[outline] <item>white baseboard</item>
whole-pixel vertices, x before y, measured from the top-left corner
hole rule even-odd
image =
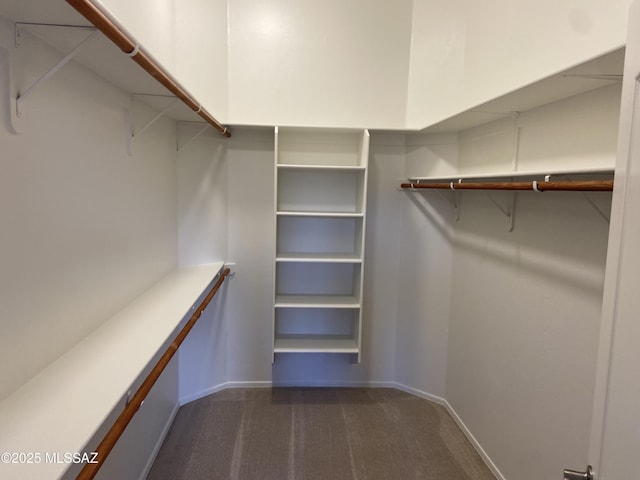
[[[376,387],[385,388],[389,387],[393,388],[392,382],[374,381],[347,381],[333,382],[329,381],[309,382],[304,382],[294,381],[292,382],[278,382],[273,384],[274,387],[324,387],[347,388],[378,388]]]
[[[145,480],[147,477],[160,450],[168,433],[171,426],[180,407],[180,403],[176,403],[171,413],[167,419],[164,426],[162,431],[159,437],[139,478],[139,480]]]
[[[382,381],[360,381],[331,383],[325,382],[306,382],[302,385],[298,382],[279,382],[275,385],[270,381],[256,381],[252,382],[226,382],[181,398],[179,404],[181,406],[220,391],[232,388],[261,388],[282,387],[358,387],[381,388],[394,388],[435,403],[444,406],[459,427],[487,466],[498,480],[505,480],[505,478],[450,404],[446,399],[396,382]]]
[[[272,381],[250,381],[248,382],[225,382],[179,398],[179,406],[182,406],[186,404],[224,390],[232,388],[268,388],[272,387]]]
[[[260,388],[283,387],[369,387],[374,388],[378,387],[385,388],[396,388],[403,390],[408,387],[399,388],[394,382],[372,381],[338,382],[307,382],[301,383],[297,381],[293,382],[282,382],[274,383],[271,381],[251,381],[247,382],[225,382],[179,398],[180,406],[230,388]]]
[[[457,413],[446,399],[443,404],[447,410],[469,441],[485,463],[498,480],[505,480],[505,478],[497,467],[468,428],[464,423]]]
[[[464,423],[460,417],[446,399],[428,393],[408,386],[397,383],[394,383],[395,388],[417,396],[441,405],[445,407],[447,411],[456,423],[483,461],[498,480],[505,480],[505,478],[475,437]]]
[[[446,402],[444,398],[434,395],[428,393],[393,381],[390,385],[394,388],[430,401],[444,406]]]

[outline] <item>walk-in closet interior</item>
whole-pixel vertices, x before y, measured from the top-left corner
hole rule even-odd
[[[639,433],[637,327],[633,322],[638,280],[637,159],[636,85],[640,67],[640,7],[629,0],[354,0],[296,1],[274,0],[0,0],[0,443],[0,479],[145,479],[180,408],[213,394],[236,399],[255,388],[246,398],[296,398],[290,387],[312,387],[317,404],[330,389],[373,389],[375,399],[419,399],[439,410],[441,431],[458,429],[494,478],[509,480],[560,479],[591,465],[597,480],[620,480],[631,472]],[[421,423],[398,422],[412,432],[421,431]],[[463,479],[479,478],[469,466]],[[288,478],[305,478],[291,467]],[[414,478],[440,478],[434,472]]]

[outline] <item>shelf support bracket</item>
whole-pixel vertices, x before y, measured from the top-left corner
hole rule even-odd
[[[445,194],[440,190],[437,189],[433,190],[435,192],[448,202],[452,204],[454,211],[454,218],[455,222],[458,222],[460,218],[460,192],[453,187],[453,182],[451,182],[452,186],[451,190],[452,192],[452,198]],[[414,185],[419,185],[421,180],[414,180],[416,181],[408,180],[411,184],[411,188],[408,190],[404,189],[399,186],[398,185],[397,190],[402,191],[418,192],[422,192],[423,190],[414,188]],[[457,183],[462,183],[462,179],[458,179]]]
[[[52,76],[66,64],[76,56],[79,52],[91,39],[95,37],[98,31],[97,29],[93,29],[91,33],[77,46],[55,65],[44,74],[25,90],[17,95],[15,112],[17,117],[20,118],[24,115],[24,101],[44,82]]]
[[[128,141],[128,152],[131,157],[133,151],[132,147],[133,145],[133,141],[140,136],[157,121],[165,115],[180,99],[174,97],[172,101],[163,109],[140,129],[138,132],[134,132],[133,125],[133,121],[131,117],[130,122],[131,126]],[[130,118],[132,115],[130,112]]]
[[[458,222],[460,217],[460,191],[453,191],[453,199],[450,198],[440,190],[436,190],[434,191],[444,199],[452,204],[454,211],[454,218],[455,222]]]
[[[581,192],[584,198],[599,215],[607,224],[610,224],[610,218],[606,213],[606,212],[601,209],[585,192]]]
[[[593,200],[586,192],[580,192],[584,198],[589,204],[607,224],[610,224],[610,211],[608,216],[606,211],[602,210]],[[551,178],[551,175],[545,175],[545,182],[549,182]],[[566,175],[562,175],[563,178],[567,179],[570,178]]]
[[[183,149],[189,144],[211,127],[211,125],[209,124],[204,124],[204,127],[203,127],[196,133],[189,138],[182,145],[178,144],[178,138],[176,138],[177,143],[176,147],[178,152],[179,152]]]
[[[583,197],[587,202],[605,222],[609,225],[611,224],[611,217],[610,219],[611,211],[607,216],[607,212],[601,209],[596,202],[594,202],[592,198],[585,192],[581,192]],[[545,175],[544,180],[546,182],[551,181],[551,175]],[[563,175],[562,178],[568,178],[568,175]]]
[[[506,216],[508,220],[507,225],[507,231],[512,233],[514,226],[515,209],[516,197],[516,192],[512,192],[511,197],[510,205],[510,209],[505,208],[497,202],[493,196],[487,191],[485,191],[486,195],[502,214]]]

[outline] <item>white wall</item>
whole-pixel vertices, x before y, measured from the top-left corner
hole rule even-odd
[[[190,1],[130,2],[119,0],[101,0],[102,4],[189,90],[223,123],[254,125],[347,126],[388,129],[418,129],[624,45],[629,0],[506,1],[439,0],[365,1],[295,2],[282,0]]]
[[[125,0],[97,0],[93,2],[114,17],[129,34],[171,73],[176,73],[176,24],[180,17],[176,18],[177,8],[177,0],[144,0],[133,2]],[[180,32],[184,35],[184,30],[180,27]]]
[[[517,193],[514,232],[507,232],[507,219],[483,192],[465,192],[462,196],[459,222],[455,224],[447,367],[446,396],[448,401],[505,477],[527,479],[552,478],[567,465],[587,465],[587,460],[608,231],[609,226],[580,193]],[[615,157],[619,85],[577,96],[524,114],[519,120],[522,135],[518,154],[527,167],[588,164],[594,156],[613,166]],[[504,120],[461,133],[459,166],[461,171],[477,169],[482,158],[503,159],[506,165],[510,164],[511,154],[506,155]],[[610,208],[611,195],[607,193],[586,194],[604,210]],[[491,194],[497,202],[508,205],[511,193],[498,192]]]
[[[410,128],[421,128],[474,106],[624,45],[629,0],[545,1],[522,0],[517,2],[502,0],[479,2],[471,0],[415,0],[413,15],[413,28],[406,125]]]
[[[405,123],[407,127],[418,129],[433,123],[438,119],[443,119],[462,109],[465,104],[463,100],[467,94],[463,89],[465,82],[465,46],[467,14],[466,14],[467,0],[414,0],[413,4],[411,48]]]
[[[274,254],[273,159],[274,138],[273,129],[258,130],[236,131],[229,144],[227,160],[229,169],[227,181],[229,187],[228,260],[236,263],[234,276],[229,285],[225,320],[229,327],[227,380],[234,382],[258,382],[271,380],[271,314],[273,306],[273,272]]]
[[[229,3],[229,122],[246,124],[377,127],[398,126],[404,124],[410,40],[411,2],[407,0],[389,2],[382,0],[303,2],[280,0],[237,0]]]
[[[227,0],[181,0],[175,2],[175,75],[195,97],[215,118],[224,123],[228,122],[228,94],[227,71],[228,56],[227,27]]]
[[[101,0],[101,4],[172,74],[217,118],[224,123],[251,125],[318,125],[372,127],[403,126],[405,114],[411,29],[411,2],[407,0],[392,3],[382,1],[330,2],[303,3],[279,0],[259,1],[252,0],[207,2],[202,0],[129,3],[121,0]]]
[[[139,42],[146,52],[152,56],[189,92],[215,117],[224,124],[228,121],[227,110],[227,0],[149,0],[132,2],[125,0],[97,0],[95,3],[111,14],[123,28]]]
[[[174,126],[164,121],[136,143],[133,158],[126,154],[125,128],[129,97],[72,63],[61,70],[28,98],[24,132],[20,134],[9,133],[7,97],[3,95],[0,104],[3,112],[0,139],[2,146],[0,186],[1,256],[0,317],[3,326],[0,341],[0,398],[10,393],[177,264],[175,163],[173,151]],[[0,27],[1,48],[12,53],[15,79],[24,88],[59,58],[59,54],[26,35],[19,50],[13,50],[13,26],[4,21]],[[3,61],[0,74],[6,79],[8,65]]]
[[[180,149],[177,155],[178,202],[178,236],[179,262],[181,266],[195,265],[219,261],[227,257],[228,246],[227,231],[228,213],[227,209],[228,183],[228,165],[227,152],[231,141],[211,129],[194,138],[203,126],[199,124],[178,124],[178,142]]]
[[[397,326],[397,300],[403,274],[398,259],[401,254],[402,205],[403,197],[396,189],[396,180],[402,176],[404,147],[398,147],[398,135],[371,134],[369,152],[368,191],[366,241],[365,249],[363,307],[363,368],[367,374],[361,380],[370,380],[374,382],[389,382],[395,379],[395,361]]]
[[[399,258],[400,272],[397,303],[397,323],[395,381],[400,384],[444,399],[446,391],[449,309],[449,300],[451,293],[452,243],[452,224],[454,217],[453,206],[447,192],[443,197],[432,191],[428,194],[405,193],[403,197],[402,232],[399,243]]]
[[[211,129],[194,138],[201,131],[202,125],[178,124],[178,143],[180,149],[177,155],[178,195],[178,236],[179,264],[183,266],[201,264],[228,260],[228,165],[227,152],[231,141]],[[179,373],[180,397],[182,403],[204,391],[227,381],[228,350],[228,322],[224,321],[227,291],[230,281],[225,281],[222,288],[198,321],[178,352],[180,360]]]

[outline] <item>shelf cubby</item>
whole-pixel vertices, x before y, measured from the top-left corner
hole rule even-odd
[[[277,165],[286,165],[311,166],[315,168],[326,166],[359,167],[366,167],[368,152],[368,136],[364,139],[362,130],[348,129],[314,129],[278,127],[278,146],[276,154]]]
[[[362,170],[347,170],[343,171],[307,169],[286,169],[278,172],[277,200],[277,212],[305,212],[349,213],[358,214],[363,213],[364,193],[364,175]]]
[[[300,259],[306,257],[313,260],[319,259],[330,259],[339,260],[350,259],[354,260],[362,258],[362,218],[320,217],[296,216],[278,216],[277,221],[277,248],[276,257],[277,261],[286,261],[290,259]]]
[[[291,262],[281,262],[276,265],[276,295],[330,295],[349,296],[357,294],[360,289],[360,264],[348,263]]]

